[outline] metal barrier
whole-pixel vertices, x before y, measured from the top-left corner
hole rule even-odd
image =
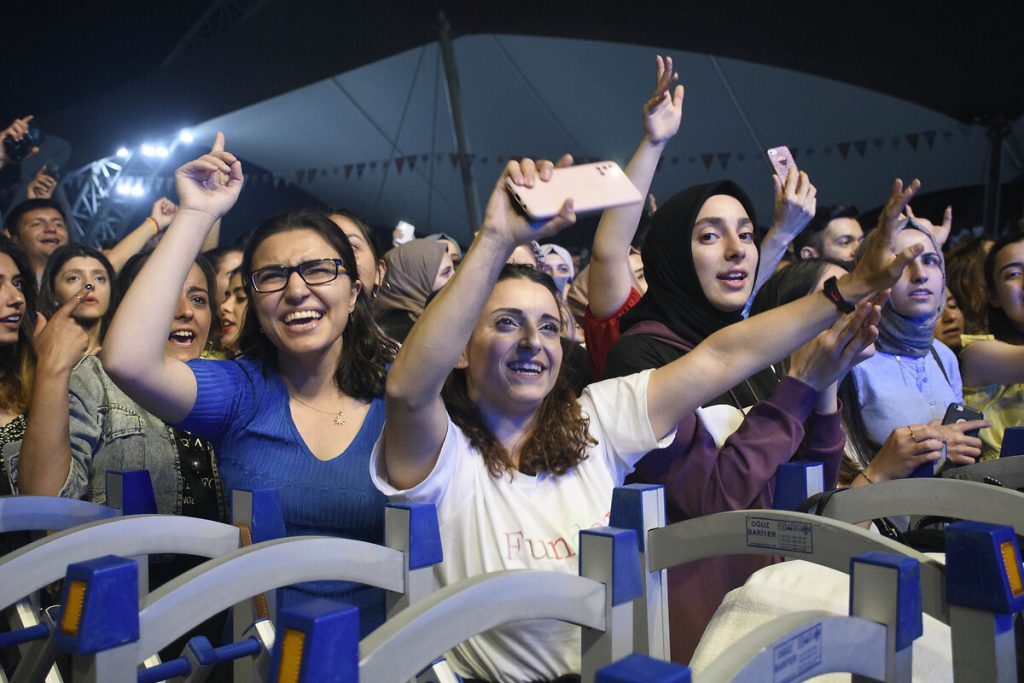
[[[10,606],[14,633],[29,629],[38,636],[22,645],[20,662],[12,681],[60,680],[59,674],[52,668],[54,652],[48,633],[43,634],[37,627],[41,625],[52,627],[52,621],[25,597],[64,577],[70,564],[95,558],[101,554],[113,553],[143,560],[137,573],[140,600],[148,591],[148,566],[145,561],[149,555],[179,554],[203,557],[215,557],[237,549],[241,544],[239,527],[254,528],[257,535],[266,535],[282,527],[281,514],[275,490],[266,489],[257,491],[234,491],[235,526],[183,516],[148,514],[108,518],[111,508],[67,499],[42,497],[43,507],[47,509],[93,510],[101,515],[99,521],[68,528],[34,542],[0,558],[0,607]],[[126,511],[155,509],[148,472],[126,473],[108,472],[108,502],[124,506]]]
[[[235,550],[202,564],[147,595],[140,608],[137,601],[113,601],[110,608],[119,610],[117,616],[86,620],[83,604],[100,613],[107,609],[100,596],[108,595],[112,585],[135,585],[116,573],[128,571],[120,558],[109,557],[75,565],[75,577],[70,570],[60,624],[82,623],[54,640],[58,647],[73,654],[75,681],[135,681],[138,665],[204,620],[255,595],[294,583],[322,580],[355,581],[401,594],[390,601],[393,610],[419,599],[432,587],[429,577],[433,565],[441,559],[440,539],[433,505],[391,505],[386,512],[387,541],[402,550],[345,539],[321,537],[300,537],[267,541]],[[161,664],[155,672],[142,672],[141,677],[177,675],[187,666],[192,677],[201,666],[230,658],[251,663],[242,678],[236,673],[236,680],[266,680],[269,674],[269,652],[275,637],[269,620],[260,621],[255,644],[241,642],[213,650],[194,639],[185,658]],[[107,628],[112,620],[118,623],[113,636],[98,636],[93,630]],[[126,631],[123,622],[134,625]],[[74,589],[76,576],[81,588]]]
[[[108,493],[106,506],[81,500],[51,496],[14,496],[0,497],[0,532],[34,531],[63,531],[80,528],[91,523],[117,518],[121,515],[156,513],[155,499],[148,471],[143,470],[125,472],[111,471],[106,475]],[[41,613],[36,591],[51,582],[45,581],[19,593],[14,592],[23,586],[22,578],[35,579],[38,569],[30,563],[8,574],[14,579],[0,579],[0,589],[12,589],[5,592],[6,598],[0,604],[6,611],[10,643],[0,643],[0,650],[18,645],[20,653],[19,675],[13,680],[44,680],[48,683],[61,683],[61,676],[52,663],[52,648],[46,644],[52,623]],[[69,563],[64,561],[53,581],[62,577]],[[8,559],[23,552],[22,548],[0,559],[0,567]],[[0,670],[0,683],[7,683],[6,673]],[[34,633],[37,637],[30,638],[26,635]]]
[[[775,510],[752,510],[718,513],[662,527],[663,515],[651,517],[650,511],[657,508],[663,498],[660,486],[635,484],[617,488],[613,494],[611,523],[619,527],[636,529],[642,538],[640,549],[642,567],[646,573],[645,598],[635,602],[635,617],[638,623],[646,624],[646,630],[637,640],[637,652],[668,660],[668,616],[664,606],[667,568],[710,557],[725,555],[763,555],[802,559],[847,573],[852,558],[869,552],[880,551],[911,558],[921,563],[921,580],[924,611],[944,623],[948,623],[945,595],[945,570],[941,563],[904,545],[843,522],[807,514]]]
[[[597,683],[658,683],[723,682],[803,681],[826,673],[853,672],[855,681],[867,679],[905,683],[912,679],[912,642],[923,633],[919,564],[913,559],[885,553],[869,553],[852,559],[850,568],[851,584],[851,616],[839,616],[817,611],[799,612],[782,616],[756,629],[736,643],[698,676],[693,676],[687,667],[656,661],[642,655],[633,655],[598,672]]]

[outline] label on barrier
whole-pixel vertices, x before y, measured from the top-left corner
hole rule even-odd
[[[817,667],[822,662],[822,627],[820,623],[815,625],[781,642],[774,647],[773,678],[774,683],[788,683],[795,680],[801,680],[802,674]]]
[[[813,550],[813,530],[811,524],[802,522],[793,522],[768,518],[748,516],[746,520],[746,543],[748,547],[757,547],[810,554]]]

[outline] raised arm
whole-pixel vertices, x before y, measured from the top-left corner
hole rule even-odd
[[[521,163],[509,162],[492,191],[481,228],[454,275],[416,322],[400,350],[388,375],[386,393],[387,420],[383,431],[384,461],[389,481],[398,488],[407,489],[419,484],[432,470],[445,438],[448,418],[441,396],[441,390],[448,375],[459,361],[505,262],[517,245],[549,236],[575,221],[572,203],[567,200],[558,215],[540,227],[531,226],[513,207],[505,186],[506,177],[525,187],[548,180],[553,166],[548,162],[525,160]]]
[[[1024,346],[1017,345],[995,340],[983,340],[970,343],[961,352],[959,357],[962,381],[965,387],[980,387],[992,384],[1011,384],[1024,383]]]
[[[152,204],[151,212],[141,224],[126,235],[108,252],[107,256],[116,272],[120,272],[125,263],[135,254],[142,250],[151,238],[169,226],[177,209],[176,205],[166,197],[161,197]]]
[[[805,172],[795,172],[791,167],[784,180],[773,174],[772,178],[775,191],[775,206],[773,223],[760,246],[758,275],[750,297],[751,302],[766,281],[771,277],[793,239],[803,231],[815,214],[816,208],[816,189]]]
[[[648,391],[648,409],[652,428],[658,437],[668,434],[684,416],[692,412],[707,400],[720,394],[762,368],[787,356],[836,321],[840,314],[837,306],[819,291],[795,301],[720,330],[679,359],[654,371],[651,376]],[[896,283],[905,266],[922,250],[919,244],[897,253],[894,247],[901,212],[921,184],[916,180],[905,190],[901,180],[896,180],[889,198],[869,239],[864,257],[853,271],[838,280],[839,293],[848,302],[858,302],[859,328],[872,326],[881,312],[876,299],[861,300]]]
[[[175,174],[176,187],[181,204],[165,235],[149,258],[122,301],[107,333],[101,354],[104,368],[123,390],[145,408],[165,421],[175,423],[187,416],[195,401],[196,385],[193,373],[183,362],[165,356],[164,350],[181,288],[209,230],[236,203],[243,181],[241,166],[237,159],[223,148],[223,136],[219,132],[211,152],[179,168]]]
[[[604,210],[595,235],[590,263],[589,286],[589,309],[595,318],[604,318],[616,312],[627,300],[634,279],[629,261],[629,249],[643,211],[643,203]],[[643,106],[644,136],[624,171],[643,196],[647,195],[659,160],[667,143],[678,131],[681,120],[684,90],[682,85],[673,85],[679,76],[673,70],[672,58],[657,56],[657,83],[653,94]]]
[[[39,316],[33,340],[38,360],[33,382],[26,430],[19,453],[17,478],[19,493],[27,495],[59,495],[67,479],[71,463],[68,398],[68,390],[72,369],[85,353],[88,343],[88,334],[70,317],[87,293],[85,287],[56,311],[47,323]]]

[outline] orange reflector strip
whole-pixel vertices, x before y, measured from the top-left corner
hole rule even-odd
[[[60,624],[60,630],[65,634],[73,637],[77,635],[77,631],[81,620],[85,594],[86,590],[86,586],[84,582],[80,580],[72,580],[69,586],[67,601],[64,608]]]
[[[1020,560],[1015,550],[1015,545],[1011,540],[1001,543],[1000,548],[1012,595],[1018,597],[1024,594],[1024,584],[1021,577]]]
[[[294,629],[286,629],[283,640],[278,675],[278,683],[298,683],[301,671],[305,634]]]

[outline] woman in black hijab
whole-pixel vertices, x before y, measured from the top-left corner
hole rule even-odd
[[[668,522],[730,510],[772,507],[774,473],[779,465],[794,459],[824,462],[826,486],[834,486],[845,443],[833,391],[824,391],[836,360],[811,343],[794,355],[788,374],[776,365],[765,369],[706,404],[680,424],[675,441],[667,448],[651,452],[638,464],[631,481],[665,484]],[[658,208],[642,251],[648,290],[638,304],[621,318],[622,335],[608,355],[605,377],[616,377],[664,365],[688,352],[717,330],[740,320],[757,276],[758,255],[753,207],[747,195],[734,182],[724,180],[684,189]],[[673,660],[687,662],[722,597],[766,562],[759,557],[715,558],[669,570],[669,594]]]

